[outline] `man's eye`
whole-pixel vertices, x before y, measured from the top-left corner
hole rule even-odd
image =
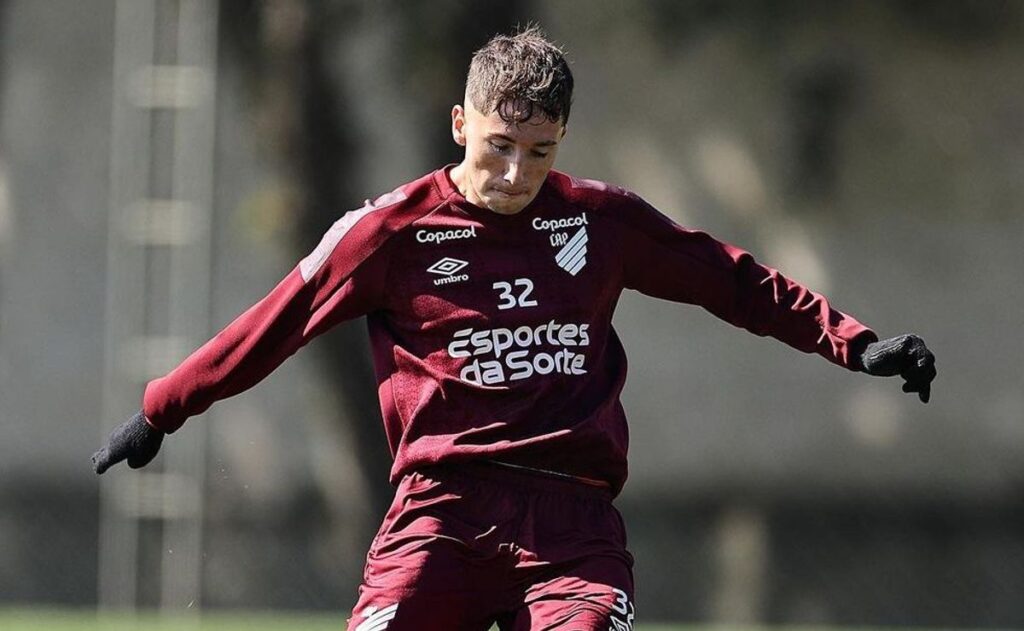
[[[508,145],[503,145],[492,142],[489,142],[490,145],[493,151],[500,153],[504,152],[508,149]]]
[[[541,158],[547,157],[548,153],[546,152],[534,151],[530,152],[535,156]]]

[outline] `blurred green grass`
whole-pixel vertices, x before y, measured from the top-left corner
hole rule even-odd
[[[318,614],[286,614],[275,612],[205,613],[201,616],[183,616],[161,617],[153,613],[143,613],[136,616],[128,614],[98,614],[93,610],[0,609],[0,631],[281,631],[299,629],[306,631],[339,631],[344,629],[345,616],[341,614],[334,616]]]

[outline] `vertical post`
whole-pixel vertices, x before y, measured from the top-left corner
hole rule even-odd
[[[103,411],[103,440],[114,425],[138,407],[139,376],[125,370],[131,333],[144,327],[145,252],[124,241],[122,228],[128,223],[131,201],[145,197],[149,173],[150,120],[146,114],[133,106],[127,98],[132,75],[142,59],[152,59],[154,2],[141,0],[137,2],[119,1],[116,6],[113,65],[110,176],[105,324],[105,339]],[[136,598],[138,543],[138,521],[123,517],[123,500],[134,495],[133,478],[104,479],[100,487],[101,508],[100,525],[98,595],[100,608],[134,609]]]
[[[711,619],[716,623],[735,625],[752,625],[762,622],[762,612],[767,564],[769,551],[766,521],[762,510],[750,506],[734,504],[725,508],[720,518],[717,530],[717,582]]]
[[[182,89],[190,92],[185,98],[195,106],[180,112],[176,120],[173,153],[172,196],[186,208],[188,232],[192,237],[187,246],[174,248],[171,255],[169,297],[171,331],[197,346],[206,340],[209,332],[212,211],[213,201],[217,3],[210,0],[180,0],[178,20],[178,62],[181,67],[192,69],[190,84]],[[198,607],[200,598],[201,574],[202,495],[205,476],[205,444],[208,436],[207,423],[191,428],[189,432],[181,432],[180,442],[164,456],[167,468],[182,475],[189,474],[191,483],[182,499],[188,515],[168,522],[165,528],[165,551],[162,562],[161,609],[167,611]]]
[[[118,0],[115,12],[114,67],[104,375],[104,439],[113,426],[138,409],[144,384],[167,370],[208,337],[210,311],[217,14],[218,3],[205,0]],[[174,446],[140,473],[118,468],[104,476],[101,493],[99,602],[101,609],[135,610],[142,605],[159,605],[162,612],[198,611],[201,586],[201,556],[206,424],[199,424],[175,435]]]

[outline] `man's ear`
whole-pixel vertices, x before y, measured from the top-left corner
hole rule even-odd
[[[461,146],[466,146],[465,128],[466,120],[465,111],[462,105],[457,104],[453,106],[451,113],[452,123],[452,134],[454,142]]]

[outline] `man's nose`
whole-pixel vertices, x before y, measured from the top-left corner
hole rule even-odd
[[[517,185],[522,173],[522,157],[520,152],[516,151],[509,159],[506,165],[504,177],[503,179],[510,184]]]

